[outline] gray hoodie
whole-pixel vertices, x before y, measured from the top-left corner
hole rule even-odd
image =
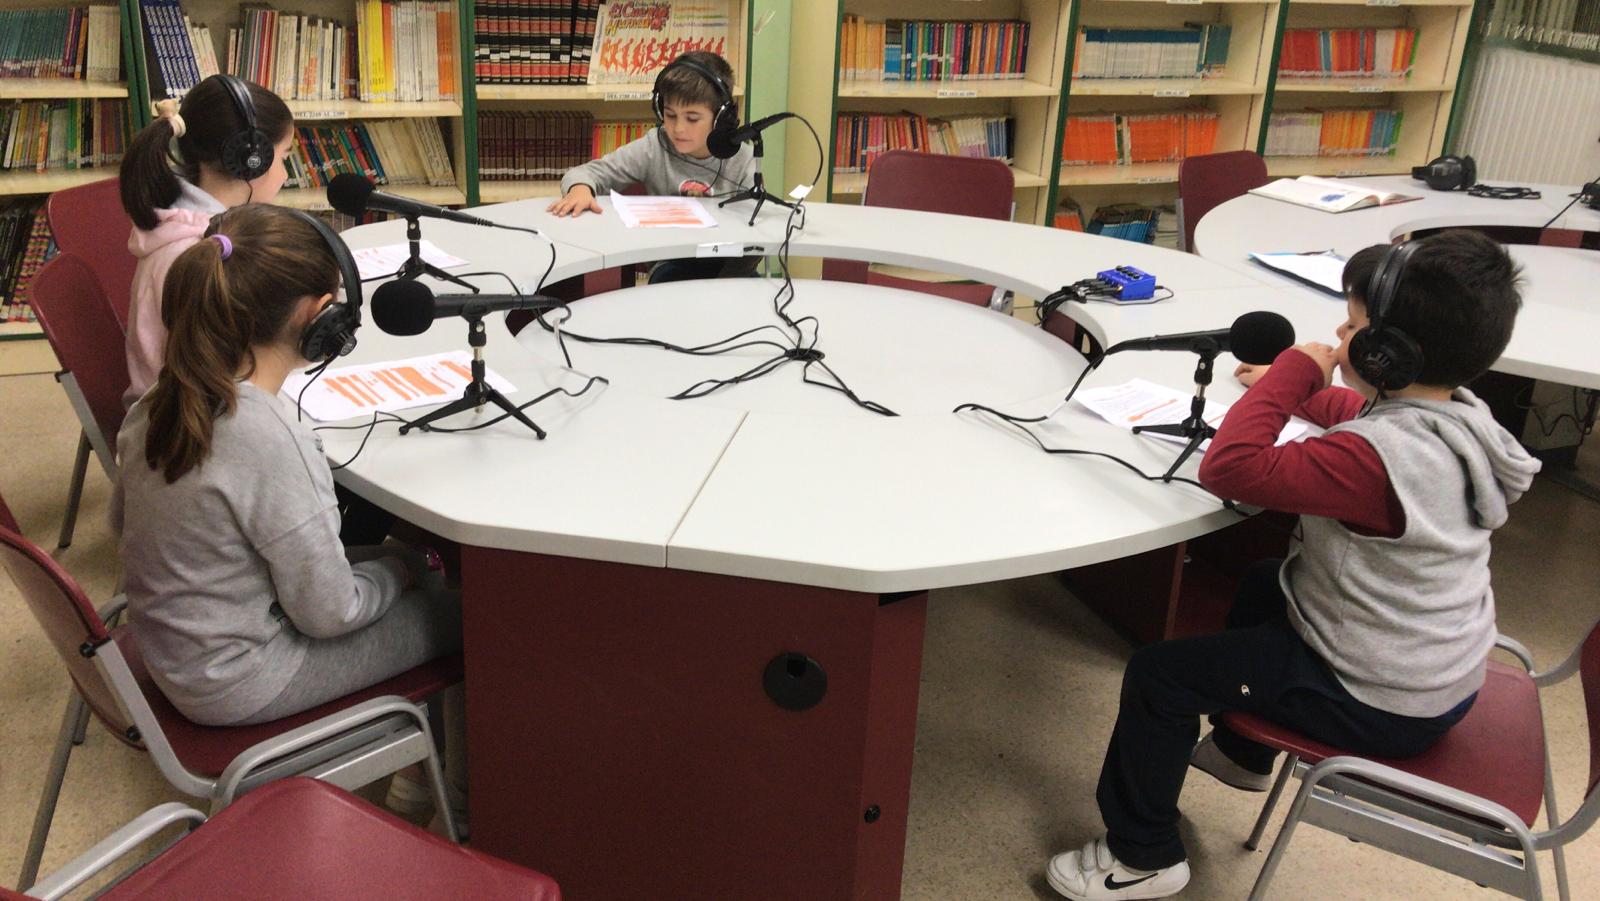
[[[1396,539],[1357,534],[1330,518],[1302,516],[1303,533],[1279,575],[1289,602],[1289,620],[1303,640],[1328,662],[1353,697],[1376,708],[1407,716],[1434,717],[1450,711],[1482,686],[1486,658],[1497,636],[1489,566],[1490,532],[1507,522],[1508,506],[1527,490],[1540,466],[1491,416],[1486,405],[1460,387],[1449,402],[1392,398],[1376,404],[1366,416],[1337,425],[1328,431],[1354,431],[1369,442],[1381,458],[1405,515],[1405,531]]]
[[[673,149],[662,128],[658,127],[599,159],[570,169],[560,183],[563,195],[577,184],[588,185],[596,197],[607,195],[612,190],[621,190],[636,182],[643,184],[647,194],[653,196],[720,196],[733,193],[749,186],[754,169],[753,154],[750,145],[742,145],[734,157],[723,161],[712,157],[702,160],[693,159]]]

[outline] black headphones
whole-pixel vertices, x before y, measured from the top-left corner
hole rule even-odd
[[[219,74],[210,77],[220,80],[234,104],[243,124],[241,129],[229,135],[221,147],[221,161],[224,171],[245,181],[252,181],[269,171],[274,161],[274,149],[270,138],[256,124],[255,108],[248,83],[233,75]]]
[[[1418,241],[1405,241],[1387,250],[1374,271],[1366,289],[1366,302],[1369,324],[1350,337],[1349,342],[1351,364],[1361,379],[1381,391],[1396,391],[1415,383],[1420,375],[1424,362],[1423,350],[1410,335],[1388,323],[1408,261],[1418,248]]]
[[[696,73],[713,86],[719,96],[719,104],[714,115],[712,133],[728,133],[738,128],[740,115],[730,86],[717,74],[705,66],[680,56],[664,67],[658,74],[652,87],[651,102],[656,121],[661,125],[664,121],[664,100],[661,93],[663,76],[674,68],[686,69]]]
[[[355,333],[361,324],[362,284],[357,264],[347,245],[326,222],[302,210],[290,209],[292,213],[311,225],[325,241],[339,268],[344,297],[343,301],[336,299],[324,307],[303,330],[300,341],[300,352],[303,358],[314,363],[328,362],[337,357],[349,354],[355,348],[357,341]]]
[[[1476,162],[1471,156],[1458,156],[1449,155],[1438,157],[1427,164],[1412,168],[1412,178],[1425,181],[1431,190],[1446,191],[1467,189],[1476,184]]]

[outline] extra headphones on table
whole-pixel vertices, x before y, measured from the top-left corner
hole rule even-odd
[[[1412,177],[1426,182],[1430,189],[1442,191],[1463,190],[1471,187],[1476,184],[1476,162],[1471,156],[1459,156],[1447,155],[1438,157],[1427,164],[1412,168]]]
[[[653,84],[651,96],[652,109],[658,125],[664,122],[664,100],[661,93],[662,79],[673,68],[682,68],[696,73],[713,86],[719,97],[719,103],[714,115],[712,133],[729,133],[738,128],[739,122],[738,108],[731,88],[724,79],[707,67],[691,60],[679,57],[668,64],[659,72]]]
[[[1415,383],[1420,375],[1424,362],[1423,350],[1410,335],[1388,323],[1408,261],[1420,245],[1415,241],[1405,241],[1387,250],[1373,273],[1365,294],[1369,324],[1349,337],[1350,361],[1361,379],[1381,391],[1396,391]]]
[[[224,172],[246,181],[254,180],[269,171],[274,161],[274,149],[271,139],[257,126],[254,105],[248,84],[236,76],[220,74],[211,77],[220,80],[234,104],[242,121],[242,128],[226,137],[221,150],[221,161]]]

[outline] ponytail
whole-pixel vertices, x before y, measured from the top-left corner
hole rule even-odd
[[[145,402],[149,404],[149,427],[145,443],[145,462],[172,483],[203,463],[211,449],[216,419],[233,414],[238,402],[237,381],[254,370],[253,348],[284,340],[291,316],[300,300],[337,292],[340,278],[337,261],[321,234],[291,210],[264,204],[247,204],[214,216],[207,237],[184,251],[172,264],[162,289],[162,320],[168,332],[164,366]]]
[[[156,211],[171,207],[181,195],[181,179],[197,184],[203,167],[222,172],[221,151],[227,140],[246,126],[225,83],[217,76],[206,78],[188,91],[177,109],[177,120],[187,123],[186,127],[176,127],[170,108],[135,136],[123,158],[119,172],[122,205],[137,228],[152,230],[160,223]],[[287,137],[293,128],[293,116],[286,103],[273,92],[249,81],[245,82],[253,104],[256,126],[275,144]]]

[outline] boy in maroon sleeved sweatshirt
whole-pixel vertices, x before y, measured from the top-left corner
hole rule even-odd
[[[1302,516],[1288,559],[1258,562],[1242,579],[1225,633],[1153,644],[1134,653],[1125,673],[1121,704],[1096,793],[1108,833],[1078,850],[1056,855],[1046,869],[1051,887],[1074,901],[1168,897],[1184,888],[1191,874],[1178,832],[1178,797],[1191,764],[1236,788],[1260,792],[1269,788],[1276,752],[1233,734],[1213,716],[1213,732],[1197,744],[1200,716],[1238,709],[1281,723],[1319,740],[1369,756],[1404,757],[1423,752],[1467,713],[1482,682],[1485,662],[1496,635],[1488,566],[1489,533],[1506,521],[1507,507],[1527,489],[1539,466],[1490,415],[1486,406],[1461,386],[1487,371],[1508,343],[1518,306],[1515,266],[1502,248],[1477,232],[1462,229],[1414,242],[1384,314],[1385,323],[1410,337],[1421,359],[1414,382],[1382,391],[1362,380],[1362,361],[1351,362],[1352,337],[1369,325],[1368,293],[1388,246],[1361,250],[1345,266],[1346,320],[1337,328],[1338,348],[1312,342],[1287,349],[1268,367],[1241,367],[1236,374],[1252,387],[1229,412],[1199,467],[1201,483],[1220,496]],[[1275,448],[1274,441],[1292,413],[1327,429],[1324,435]],[[1335,368],[1351,388],[1330,387]]]

